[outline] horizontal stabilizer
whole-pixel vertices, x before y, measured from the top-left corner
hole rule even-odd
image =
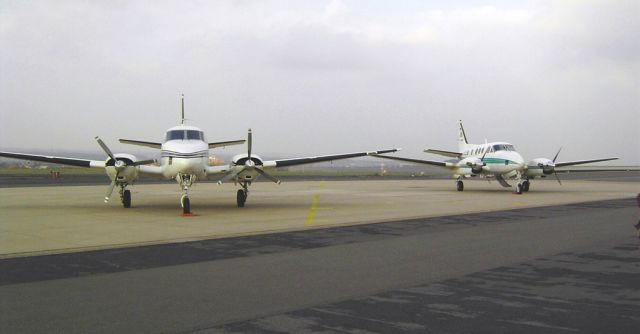
[[[445,156],[449,157],[458,158],[462,156],[462,153],[458,152],[448,151],[442,150],[428,149],[427,149],[423,152],[430,153]]]
[[[119,142],[125,144],[130,144],[132,145],[143,146],[157,149],[161,149],[161,143],[142,141],[123,139],[119,139]]]
[[[208,148],[210,149],[220,147],[224,147],[228,146],[239,145],[245,143],[246,140],[242,139],[244,140],[236,140],[230,141],[216,142],[208,143]]]

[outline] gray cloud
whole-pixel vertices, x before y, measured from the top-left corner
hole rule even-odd
[[[122,152],[130,148],[114,143],[118,137],[160,140],[163,130],[177,123],[180,91],[186,94],[187,117],[207,132],[210,140],[243,138],[248,127],[253,127],[258,152],[291,156],[395,146],[404,147],[403,155],[420,157],[424,147],[454,148],[455,121],[463,118],[472,141],[509,140],[527,157],[550,156],[562,145],[565,159],[620,155],[625,163],[640,163],[638,127],[640,61],[636,19],[639,5],[634,1],[555,2],[515,3],[508,7],[441,6],[421,4],[383,9],[345,1],[300,3],[294,2],[146,2],[43,2],[5,2],[0,8],[0,48],[11,51],[0,54],[0,144],[1,148],[41,149],[52,150],[62,146],[99,151],[92,138],[99,134]]]

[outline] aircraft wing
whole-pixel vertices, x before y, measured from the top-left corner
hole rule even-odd
[[[390,153],[398,151],[398,149],[390,149],[386,150],[382,150],[369,152],[360,152],[341,154],[310,157],[295,158],[289,159],[266,161],[263,164],[264,167],[285,167],[306,164],[322,162],[345,159],[366,156],[374,156],[378,154],[386,153]]]
[[[4,157],[18,159],[60,164],[73,166],[84,167],[105,168],[105,161],[101,161],[80,159],[63,157],[48,156],[42,155],[36,155],[20,153],[6,152],[0,152],[0,157]]]
[[[589,160],[581,160],[575,161],[561,162],[555,163],[555,167],[571,166],[574,165],[591,163],[598,162],[614,160],[619,159],[616,157],[612,158],[595,159]]]
[[[439,161],[425,160],[406,158],[391,156],[375,154],[371,155],[373,156],[388,159],[401,161],[414,163],[421,164],[425,164],[443,167],[453,167],[449,164],[445,162]]]
[[[448,151],[442,150],[428,149],[427,149],[423,152],[430,153],[445,156],[449,157],[458,158],[462,156],[462,153],[458,152]]]
[[[233,166],[227,165],[222,165],[218,166],[208,166],[207,169],[207,175],[211,175],[222,174],[226,173],[233,169]]]
[[[119,139],[119,142],[124,144],[128,144],[142,146],[158,149],[161,149],[161,143],[142,141],[123,139]]]
[[[553,170],[557,173],[566,173],[587,172],[640,172],[640,169],[636,168],[603,168],[595,169],[587,168],[573,169],[569,169],[561,168],[563,169],[559,169]]]
[[[236,140],[230,141],[216,142],[208,143],[208,148],[210,149],[218,147],[224,147],[229,146],[242,144],[246,142],[246,140],[242,139],[244,140]]]

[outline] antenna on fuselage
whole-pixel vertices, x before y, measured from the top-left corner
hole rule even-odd
[[[183,126],[185,121],[184,110],[184,94],[181,94],[181,123]]]

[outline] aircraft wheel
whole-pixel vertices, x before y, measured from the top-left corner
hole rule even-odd
[[[521,189],[525,192],[528,192],[529,191],[530,183],[528,180],[523,182],[523,189]]]
[[[237,192],[237,206],[240,207],[244,207],[244,205],[246,201],[246,195],[244,190],[240,189]]]
[[[123,195],[122,201],[124,208],[130,208],[131,206],[131,195],[130,190],[124,190]]]
[[[464,189],[464,185],[462,181],[457,181],[456,183],[457,187],[457,191],[463,191]]]
[[[190,199],[188,197],[184,197],[184,198],[182,202],[183,210],[183,214],[189,214],[190,212]]]
[[[520,183],[518,183],[516,187],[516,193],[518,194],[522,194],[523,190],[523,185]]]

